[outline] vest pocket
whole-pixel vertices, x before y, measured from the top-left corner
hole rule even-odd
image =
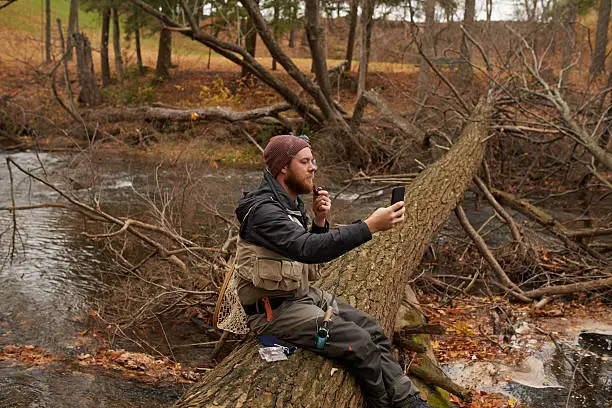
[[[296,289],[300,286],[301,276],[301,264],[294,262],[279,259],[263,258],[258,257],[255,262],[255,266],[253,272],[253,282],[254,286],[267,290],[275,290],[292,291]]]

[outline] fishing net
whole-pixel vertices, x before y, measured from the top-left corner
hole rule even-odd
[[[232,263],[229,270],[226,275],[215,308],[213,315],[213,322],[217,328],[237,334],[246,334],[249,330],[246,323],[246,315],[237,295],[237,281],[234,272],[234,264]]]

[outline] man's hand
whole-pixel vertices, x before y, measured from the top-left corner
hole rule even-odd
[[[371,233],[373,234],[377,232],[389,230],[399,223],[404,221],[404,216],[405,210],[403,201],[400,201],[388,207],[379,208],[372,213],[365,221],[369,228]]]
[[[320,227],[324,227],[326,222],[327,217],[329,217],[331,208],[331,200],[328,191],[324,190],[319,190],[316,195],[313,193],[313,211],[315,215],[315,224]]]

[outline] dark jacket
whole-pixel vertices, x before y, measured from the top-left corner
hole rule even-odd
[[[310,232],[307,230],[309,219],[305,211],[302,199],[293,200],[284,189],[271,175],[268,171],[264,170],[264,179],[262,183],[255,191],[243,194],[236,209],[236,215],[241,225],[240,237],[250,243],[264,247],[296,261],[309,264],[327,262],[370,240],[372,236],[367,225],[362,221],[330,230],[328,224],[324,227],[319,227],[313,221]],[[290,216],[296,219],[299,223],[292,220]]]

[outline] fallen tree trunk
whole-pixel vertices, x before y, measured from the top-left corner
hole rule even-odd
[[[90,110],[83,113],[83,117],[87,121],[109,122],[142,120],[147,121],[153,121],[157,120],[170,121],[225,120],[231,122],[235,122],[253,120],[268,117],[274,117],[280,113],[292,108],[287,102],[273,105],[260,108],[256,108],[248,111],[235,111],[230,109],[219,107],[214,107],[190,109],[163,107],[114,108],[98,110]]]
[[[387,334],[392,335],[398,309],[410,279],[415,273],[425,246],[463,197],[463,193],[481,164],[488,124],[492,109],[492,97],[478,104],[463,130],[461,138],[444,157],[424,171],[406,188],[406,222],[389,233],[378,234],[368,243],[327,265],[320,286],[331,289],[341,263],[345,264],[338,295],[346,301],[376,317]],[[361,394],[352,377],[336,363],[301,349],[282,362],[266,363],[258,355],[258,343],[253,338],[236,349],[177,402],[176,407],[248,406],[253,407],[362,407]]]

